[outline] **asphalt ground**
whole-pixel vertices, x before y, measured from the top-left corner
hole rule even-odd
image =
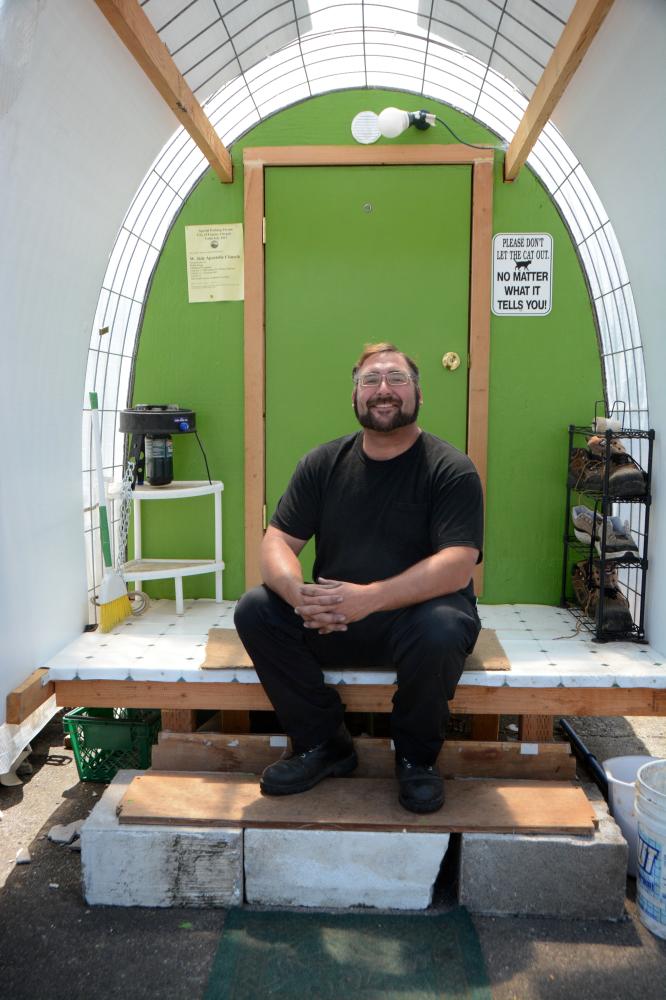
[[[224,923],[224,910],[87,907],[81,893],[79,852],[47,840],[50,827],[86,817],[106,786],[79,781],[72,753],[63,747],[61,721],[56,717],[33,742],[30,760],[35,770],[20,787],[0,787],[0,997],[15,1000],[88,1000],[162,998],[193,1000],[202,997]],[[638,921],[634,879],[628,879],[625,918],[617,923],[550,919],[474,917],[495,1000],[664,1000],[666,996],[666,942],[655,937]],[[662,719],[575,719],[572,723],[597,758],[643,752],[666,757],[666,732]],[[435,898],[436,911],[455,905],[454,872],[445,872]],[[15,865],[18,848],[27,846],[33,859],[29,865]]]

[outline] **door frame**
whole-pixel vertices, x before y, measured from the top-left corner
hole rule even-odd
[[[492,209],[494,150],[478,149],[458,144],[432,146],[294,146],[246,148],[243,153],[244,183],[245,300],[244,305],[244,466],[245,584],[247,589],[261,583],[260,546],[265,528],[266,507],[265,474],[265,271],[264,242],[264,171],[265,167],[393,165],[472,165],[472,196],[470,274],[467,451],[479,472],[485,497],[486,488],[491,284]],[[477,567],[474,577],[477,594],[482,592],[483,568],[482,564]]]

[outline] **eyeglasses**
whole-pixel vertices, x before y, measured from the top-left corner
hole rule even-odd
[[[384,380],[388,386],[402,386],[406,385],[411,381],[415,381],[417,377],[401,370],[395,370],[385,373],[381,373],[374,371],[370,371],[354,377],[356,384],[366,388],[378,388]]]

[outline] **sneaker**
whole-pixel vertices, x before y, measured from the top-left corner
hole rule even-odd
[[[607,518],[606,535],[606,558],[630,558],[638,553],[638,545],[631,534],[628,521],[624,521],[618,516],[611,516]],[[600,549],[601,528],[598,534],[597,550]]]
[[[421,765],[412,763],[404,757],[399,757],[396,761],[396,773],[399,783],[399,801],[402,806],[409,811],[417,813],[430,813],[440,809],[444,802],[444,791],[443,780],[434,765]]]
[[[602,516],[584,505],[577,505],[572,507],[571,512],[571,518],[574,525],[574,533],[577,539],[582,542],[587,544],[591,544],[593,539],[597,537],[601,524],[601,520]]]
[[[638,553],[638,546],[630,532],[628,521],[623,522],[618,516],[606,516],[606,559],[630,558]],[[603,516],[583,505],[577,505],[572,508],[571,513],[575,537],[582,543],[591,545],[594,537],[596,550],[601,556],[601,542],[603,526]]]
[[[333,737],[309,749],[296,749],[285,752],[279,760],[265,769],[260,780],[261,791],[268,795],[284,795],[300,793],[308,790],[328,776],[338,777],[350,773],[359,765],[351,736],[343,723]]]
[[[600,595],[600,567],[596,561],[591,565],[585,560],[572,567],[572,581],[577,603],[586,614],[604,631],[620,633],[631,631],[633,627],[633,622],[626,597],[619,591],[617,572],[612,566],[605,568],[604,581],[603,610],[601,606]]]

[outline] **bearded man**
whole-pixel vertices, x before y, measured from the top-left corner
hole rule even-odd
[[[353,370],[353,406],[362,430],[315,448],[300,461],[262,539],[262,586],[244,594],[236,608],[235,625],[292,747],[263,773],[260,786],[266,795],[283,795],[306,791],[326,777],[349,774],[358,762],[337,690],[324,683],[323,668],[394,665],[398,676],[391,721],[401,805],[412,812],[425,813],[439,809],[444,801],[443,783],[435,764],[443,742],[450,701],[480,629],[471,577],[482,551],[483,503],[480,479],[470,459],[450,444],[420,429],[416,420],[423,400],[416,363],[390,343],[368,344]],[[312,583],[304,583],[298,553],[313,535],[317,544]]]

